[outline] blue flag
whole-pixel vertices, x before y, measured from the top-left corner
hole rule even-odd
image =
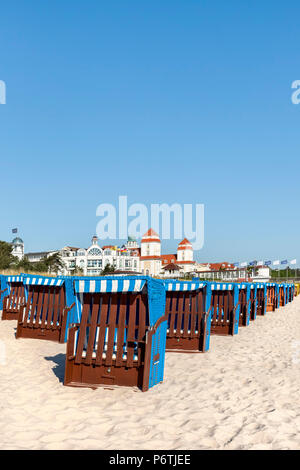
[[[281,265],[285,265],[288,264],[288,260],[283,260],[282,262],[281,260]]]
[[[19,229],[16,228],[12,229],[12,233],[14,233],[14,234],[18,232],[18,230]]]
[[[266,261],[264,262],[265,266],[269,266],[272,265],[272,261]]]

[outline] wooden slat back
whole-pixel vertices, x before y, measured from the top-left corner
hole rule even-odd
[[[11,312],[12,313],[16,313],[18,312],[21,305],[25,303],[24,286],[22,282],[13,282],[15,283],[11,283],[11,286],[10,293],[7,299],[5,307],[7,311]]]
[[[166,315],[168,315],[168,328],[167,337],[170,338],[187,338],[198,337],[200,333],[201,323],[205,308],[204,302],[205,296],[202,289],[200,290],[191,292],[185,291],[171,291],[166,293]]]
[[[264,305],[265,300],[264,295],[264,289],[262,288],[258,288],[257,291],[257,308],[261,310],[261,314],[263,314],[265,306]]]
[[[234,303],[233,300],[234,292],[230,290],[223,291],[216,290],[212,292],[211,306],[212,310],[212,326],[219,326],[230,323],[233,318],[233,307]]]
[[[136,367],[142,364],[143,360],[143,354],[146,331],[149,327],[149,318],[147,296],[140,293],[84,293],[81,295],[82,307],[82,314],[77,337],[77,344],[75,344],[75,364],[84,363],[90,365],[94,361],[96,366],[104,365],[108,367],[113,365],[117,366]]]
[[[247,312],[247,293],[246,289],[240,289],[239,294],[240,312],[240,316],[245,316]]]
[[[252,317],[253,317],[255,313],[256,301],[255,289],[251,289],[250,292],[250,313]]]
[[[267,301],[268,305],[274,304],[273,303],[275,298],[275,287],[270,286],[268,287],[267,288]]]
[[[58,329],[61,327],[63,315],[63,311],[66,306],[64,286],[46,286],[30,285],[28,288],[28,297],[24,311],[23,318],[23,327],[52,329],[50,330]]]
[[[281,286],[279,289],[280,301],[281,304],[285,304],[285,296],[284,287]]]

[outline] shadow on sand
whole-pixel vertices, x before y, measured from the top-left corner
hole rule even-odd
[[[52,356],[46,357],[44,358],[48,361],[52,361],[54,364],[53,369],[52,367],[53,372],[60,382],[63,383],[64,381],[65,363],[66,355],[62,353]]]

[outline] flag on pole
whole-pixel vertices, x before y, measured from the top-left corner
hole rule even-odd
[[[17,230],[19,229],[15,228],[13,230],[12,228],[12,233],[15,234],[19,231]]]
[[[275,266],[279,266],[280,264],[280,260],[277,260],[273,262],[274,267]]]
[[[271,266],[272,265],[272,261],[269,260],[264,262],[265,266]]]
[[[249,266],[255,266],[256,262],[254,261],[250,262],[249,261]]]
[[[297,260],[295,259],[294,259],[290,261],[290,264],[294,265],[297,264]]]
[[[264,264],[264,263],[262,260],[257,262],[257,266],[263,266]]]
[[[281,265],[287,265],[288,264],[288,260],[283,260],[282,262],[281,260]]]
[[[237,262],[233,264],[235,268],[236,267],[239,267],[239,262]]]
[[[247,262],[243,262],[239,265],[242,267],[246,267],[248,263]]]

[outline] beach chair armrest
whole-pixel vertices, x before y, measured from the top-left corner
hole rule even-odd
[[[74,308],[75,304],[75,302],[72,302],[74,303],[70,306],[63,309],[62,320],[60,336],[60,343],[64,343],[65,341],[65,333],[67,322],[68,317],[68,313]]]
[[[21,305],[19,310],[18,319],[18,324],[23,324],[23,313],[26,306],[25,302],[24,304]]]
[[[64,314],[67,313],[73,309],[75,305],[75,302],[73,302],[73,304],[71,306],[67,307],[64,308]]]
[[[6,288],[2,290],[0,290],[0,298],[4,292],[7,291],[7,288]]]
[[[68,331],[68,338],[67,343],[66,354],[67,360],[71,360],[75,358],[74,350],[75,334],[78,330],[79,328],[79,324],[77,324],[75,325],[70,327]]]
[[[159,327],[163,322],[168,320],[168,315],[165,315],[163,316],[157,320],[155,324],[151,330],[150,330],[152,334],[155,334],[157,330]]]

